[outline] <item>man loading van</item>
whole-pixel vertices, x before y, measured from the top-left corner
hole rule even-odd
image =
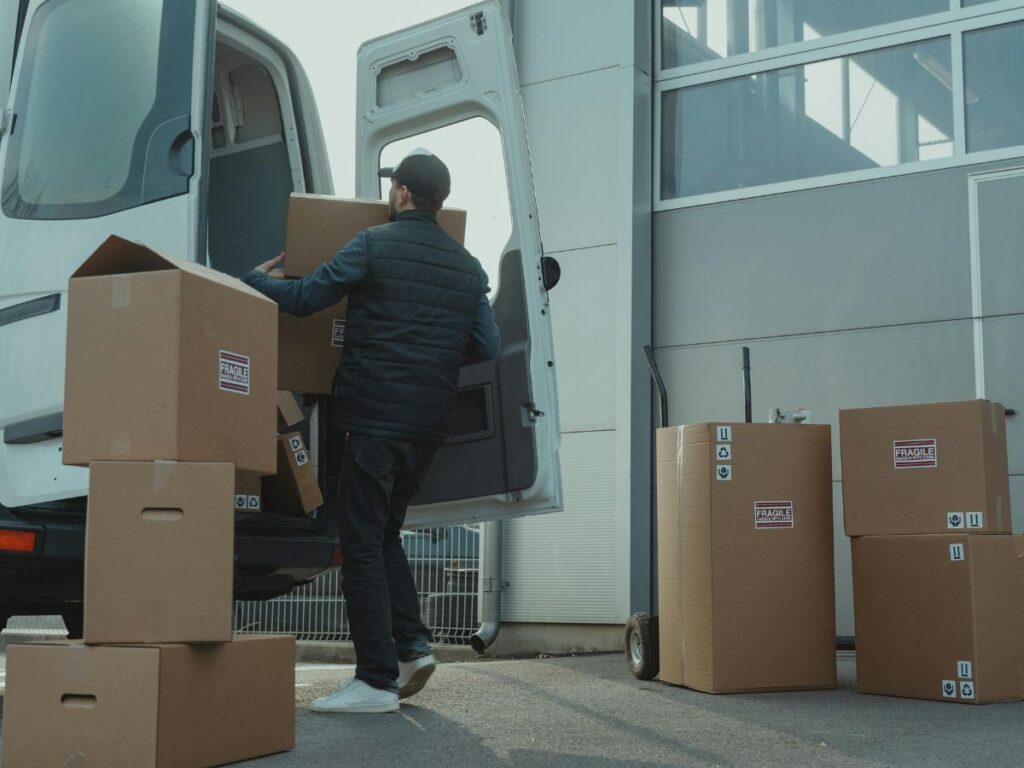
[[[311,705],[316,712],[397,712],[400,700],[421,690],[436,666],[429,647],[432,635],[422,622],[416,588],[400,535],[408,506],[446,434],[454,408],[460,367],[465,363],[497,358],[501,339],[487,295],[488,279],[478,260],[439,227],[435,216],[450,193],[451,176],[443,161],[423,149],[415,151],[393,168],[380,168],[379,176],[391,179],[388,224],[364,230],[310,275],[298,280],[275,280],[266,274],[284,258],[284,253],[245,275],[244,281],[278,303],[281,310],[301,317],[320,311],[348,297],[345,346],[334,384],[334,427],[346,435],[339,480],[343,588],[357,661],[355,676]]]

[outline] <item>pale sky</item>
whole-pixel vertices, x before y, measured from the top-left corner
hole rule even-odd
[[[332,167],[336,195],[344,197],[354,196],[356,57],[359,46],[365,41],[471,5],[467,0],[376,0],[372,3],[343,0],[228,0],[226,4],[245,15],[290,47],[300,60],[311,82],[316,97]],[[392,165],[410,150],[422,145],[442,158],[452,171],[453,189],[446,205],[468,210],[466,244],[491,275],[492,287],[496,287],[495,265],[510,232],[507,197],[504,193],[504,172],[498,132],[482,119],[440,130],[439,134],[406,140],[384,149],[382,164]]]

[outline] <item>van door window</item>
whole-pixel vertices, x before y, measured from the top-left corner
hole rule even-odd
[[[194,148],[190,131],[195,0],[167,3],[160,0],[90,0],[51,0],[40,6],[30,23],[14,107],[16,116],[3,181],[3,211],[8,217],[28,219],[70,219],[102,216],[187,192],[192,173]]]

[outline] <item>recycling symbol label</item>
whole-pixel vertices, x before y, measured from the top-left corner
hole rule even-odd
[[[952,680],[944,680],[942,683],[942,694],[944,698],[956,698],[957,690],[956,682]]]
[[[949,512],[947,515],[947,527],[950,529],[960,529],[964,528],[965,514],[958,512]]]
[[[718,444],[716,451],[716,456],[719,461],[727,461],[732,459],[731,445],[727,444]]]
[[[258,510],[260,506],[260,497],[257,495],[249,495],[247,498],[247,505],[250,510]]]
[[[975,692],[972,681],[962,681],[960,684],[960,697],[964,699],[975,699]]]
[[[731,481],[731,465],[725,464],[718,464],[716,471],[716,476],[719,481]]]

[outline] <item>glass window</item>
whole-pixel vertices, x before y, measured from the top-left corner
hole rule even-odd
[[[965,98],[967,150],[971,152],[1024,145],[1024,94],[1021,89],[1021,70],[1024,65],[1024,23],[1015,23],[966,33],[964,39]]]
[[[663,200],[951,156],[953,152],[953,105],[950,70],[951,48],[949,37],[927,41],[666,92],[662,104],[661,196]]]
[[[949,0],[662,0],[662,67],[666,69],[752,52],[950,10]]]
[[[69,0],[49,0],[36,13],[26,40],[25,58],[14,109],[16,115],[3,185],[3,210],[10,217],[55,219],[101,216],[185,191],[191,170],[191,143],[183,139],[189,129],[194,2],[164,4],[161,0],[96,0],[86,3]]]

